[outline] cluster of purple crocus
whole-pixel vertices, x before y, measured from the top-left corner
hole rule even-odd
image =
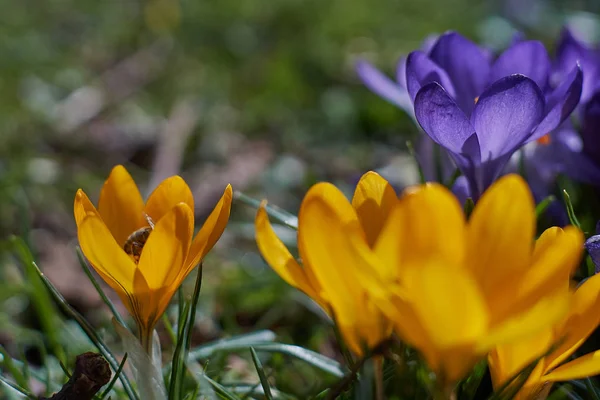
[[[416,120],[424,132],[422,149],[431,150],[432,141],[446,150],[462,174],[453,189],[459,198],[471,197],[475,201],[501,174],[515,169],[515,152],[519,151],[519,163],[538,201],[548,194],[559,173],[578,181],[600,186],[600,46],[592,47],[578,40],[566,27],[559,37],[555,56],[552,60],[542,43],[517,37],[508,48],[498,56],[455,32],[450,32],[426,41],[422,49],[413,51],[398,62],[395,82],[366,61],[361,61],[356,65],[359,76],[372,91],[403,109]],[[600,273],[600,222],[595,236],[589,238],[585,245]],[[420,154],[420,162],[431,164],[431,155]],[[428,180],[441,179],[426,173]],[[430,165],[423,165],[424,169],[430,169]]]
[[[358,62],[357,70],[364,83],[376,93],[404,109],[416,120],[428,137],[447,151],[464,177],[457,182],[456,192],[477,200],[486,188],[504,172],[512,156],[527,144],[536,141],[552,144],[552,133],[565,130],[565,122],[578,105],[584,84],[587,63],[597,65],[596,60],[582,61],[573,49],[558,53],[561,59],[553,62],[543,44],[539,41],[515,39],[508,49],[496,57],[489,51],[455,32],[449,32],[427,42],[423,49],[414,51],[400,61],[397,68],[397,78],[395,82],[365,61]],[[540,164],[550,166],[547,151],[531,151]],[[578,51],[585,48],[566,31],[565,35],[578,45]],[[563,145],[571,139],[563,135],[559,143]],[[559,168],[552,165],[552,172]]]

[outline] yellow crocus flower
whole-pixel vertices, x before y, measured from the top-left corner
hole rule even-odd
[[[488,357],[490,370],[494,387],[498,388],[527,365],[548,351],[552,345],[559,346],[540,360],[517,395],[516,399],[546,399],[553,382],[557,382],[575,379],[579,379],[600,374],[600,351],[592,352],[568,362],[564,363],[583,343],[600,324],[600,275],[595,275],[584,282],[572,292],[572,304],[567,315],[560,322],[538,334],[520,341],[496,347]]]
[[[436,375],[440,390],[451,390],[455,382],[467,375],[476,362],[486,356],[492,347],[540,331],[566,314],[570,298],[564,289],[570,275],[580,259],[583,241],[582,232],[570,226],[559,235],[545,234],[541,242],[535,243],[535,204],[526,183],[517,175],[509,175],[499,180],[481,197],[467,222],[458,200],[448,189],[438,184],[427,184],[408,189],[402,198],[387,210],[375,237],[368,241],[355,211],[331,185],[320,184],[310,190],[301,206],[298,245],[304,268],[300,267],[281,245],[278,255],[268,249],[276,246],[262,238],[260,217],[257,226],[260,248],[269,263],[289,282],[332,309],[348,340],[353,337],[366,339],[370,345],[384,336],[385,329],[374,330],[374,326],[387,327],[386,319],[374,308],[373,303],[391,321],[400,338],[416,348]],[[378,204],[383,202],[374,200],[365,203]],[[381,180],[378,187],[385,187],[385,182]]]
[[[500,179],[484,193],[467,222],[458,201],[449,190],[438,184],[423,185],[408,191],[387,220],[373,251],[363,248],[359,252],[382,276],[393,276],[388,297],[383,297],[379,303],[387,316],[394,321],[395,330],[403,340],[417,348],[437,377],[438,383],[445,390],[451,389],[454,383],[468,374],[475,363],[486,355],[493,346],[538,332],[558,320],[567,312],[569,298],[565,290],[569,277],[580,259],[583,241],[582,233],[574,227],[567,227],[558,234],[554,228],[546,233],[535,243],[535,205],[527,184],[518,175],[509,175]],[[373,296],[380,296],[381,286],[376,282],[370,282]]]
[[[347,345],[356,355],[362,355],[365,347],[373,348],[391,335],[391,325],[374,304],[362,283],[362,276],[368,272],[357,269],[357,265],[352,263],[344,263],[345,255],[338,254],[340,250],[336,243],[329,243],[320,240],[324,235],[335,241],[343,233],[335,230],[338,226],[330,226],[331,222],[342,221],[363,245],[368,248],[376,242],[387,217],[398,201],[397,195],[389,183],[376,173],[368,171],[359,181],[351,203],[346,198],[336,187],[328,183],[318,183],[308,191],[300,207],[298,227],[298,248],[302,262],[298,262],[276,235],[269,221],[264,205],[259,208],[255,220],[257,244],[267,263],[290,285],[302,291],[314,300],[335,319]],[[325,204],[333,206],[326,209],[315,207],[315,204]]]
[[[201,261],[218,240],[228,222],[232,198],[231,185],[227,186],[223,195],[196,236],[194,238],[194,201],[190,188],[180,176],[174,176],[166,179],[154,190],[145,203],[133,179],[124,167],[119,165],[113,168],[101,191],[97,209],[80,188],[75,197],[74,212],[79,242],[83,253],[97,272],[117,293],[136,322],[142,343],[148,350],[154,327],[168,305],[173,295],[186,277]],[[131,248],[134,233],[141,235]]]

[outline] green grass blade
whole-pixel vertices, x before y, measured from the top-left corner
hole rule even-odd
[[[260,382],[267,400],[274,400],[272,395],[270,386],[266,375],[261,362],[254,348],[250,347],[251,356],[259,377]]]
[[[162,315],[161,319],[167,332],[169,338],[170,338],[172,345],[175,345],[177,338],[177,336],[170,321],[169,321],[167,313],[166,312]]]
[[[29,388],[29,384],[25,377],[21,371],[13,362],[13,360],[3,346],[0,345],[0,353],[3,357],[2,364],[6,369],[12,376],[15,381],[15,384],[20,387],[28,389]]]
[[[120,375],[127,359],[128,355],[129,354],[125,353],[121,362],[119,365],[118,369],[116,370],[114,375],[106,388],[100,396],[100,399],[103,399],[109,394]]]
[[[267,204],[266,207],[267,214],[271,217],[292,229],[297,230],[298,228],[298,218],[294,215],[273,205]],[[260,206],[261,201],[250,197],[239,191],[234,191],[233,199],[235,200],[252,207],[258,209]]]
[[[584,379],[584,381],[587,391],[588,395],[590,393],[593,400],[600,400],[600,395],[598,391],[598,389],[593,383],[592,381],[589,377]]]
[[[550,195],[545,198],[537,205],[535,210],[536,216],[537,217],[539,218],[547,209],[550,205],[550,204],[556,200],[556,198],[554,195]]]
[[[204,400],[217,400],[217,396],[213,388],[210,384],[206,378],[206,374],[202,368],[198,363],[187,361],[186,365],[192,376],[196,381],[197,385],[196,386],[195,391],[200,394],[200,398]]]
[[[92,326],[84,319],[82,315],[72,308],[60,293],[46,277],[35,263],[32,260],[32,264],[43,283],[58,305],[64,312],[77,322],[88,337],[107,361],[115,372],[118,368],[119,364],[114,356],[110,351],[106,345],[100,338]],[[129,380],[125,374],[120,374],[119,378],[123,385],[129,399],[133,399],[140,400],[137,394],[134,390]]]
[[[30,292],[32,302],[44,334],[48,341],[51,350],[58,358],[64,362],[66,358],[58,337],[58,333],[60,330],[57,325],[57,312],[53,305],[52,299],[45,288],[43,283],[38,276],[36,268],[33,268],[34,260],[33,255],[22,238],[13,237],[9,240],[16,250],[23,264],[27,282],[32,286]]]
[[[0,383],[1,383],[5,385],[9,388],[17,392],[23,396],[29,399],[35,400],[38,398],[29,392],[25,389],[16,384],[11,382],[5,378],[1,373],[0,375]]]
[[[91,282],[103,301],[108,306],[116,320],[124,327],[128,329],[126,323],[119,313],[114,305],[111,300],[107,297],[97,281],[93,275],[83,254],[80,248],[77,246],[76,251],[80,265],[88,278]]]
[[[320,354],[299,346],[279,343],[255,343],[251,345],[255,350],[260,351],[285,354],[307,363],[320,370],[328,373],[336,377],[341,378],[345,376],[345,369],[336,361]],[[238,342],[234,342],[227,345],[219,346],[214,346],[208,351],[198,351],[190,353],[190,357],[194,359],[207,358],[215,352],[222,351],[234,352],[237,351],[243,351],[250,346]]]
[[[182,379],[183,370],[182,355],[182,349],[185,339],[185,319],[184,317],[188,315],[190,304],[188,303],[183,306],[183,311],[181,312],[180,325],[178,328],[179,333],[175,349],[174,348],[173,359],[171,365],[171,372],[169,384],[169,394],[168,398],[171,400],[176,400],[180,397],[176,397],[179,386],[179,380]]]
[[[234,336],[228,338],[222,339],[199,346],[189,352],[189,358],[195,360],[209,358],[213,353],[221,351],[226,351],[230,349],[239,349],[267,343],[275,341],[276,336],[271,330],[262,330],[256,332]]]
[[[205,379],[213,386],[215,393],[225,400],[240,400],[239,397],[229,391],[224,387],[207,376],[205,374]]]
[[[576,226],[577,228],[581,229],[581,227],[580,223],[577,218],[571,201],[570,196],[566,190],[563,190],[563,196],[565,203],[569,219],[572,225]]]

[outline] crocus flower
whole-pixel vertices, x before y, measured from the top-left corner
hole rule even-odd
[[[356,64],[356,71],[358,76],[369,89],[379,96],[402,109],[416,122],[413,104],[408,92],[406,82],[406,56],[402,56],[396,66],[396,81],[392,80],[380,71],[372,64],[365,60],[359,60]],[[448,182],[457,167],[445,151],[439,149],[439,145],[435,144],[427,135],[423,135],[418,138],[415,148],[417,161],[421,168],[426,181]],[[431,35],[422,43],[421,51],[428,52],[437,40],[437,35]]]
[[[595,272],[598,273],[600,272],[600,220],[596,225],[596,234],[589,237],[586,241],[584,245],[593,262],[595,266]]]
[[[328,183],[318,183],[308,191],[300,207],[298,226],[298,247],[301,263],[297,261],[276,235],[270,223],[264,206],[259,207],[255,222],[257,243],[261,253],[267,262],[287,283],[303,292],[317,302],[334,319],[350,350],[360,356],[366,348],[372,349],[391,335],[391,325],[374,304],[363,284],[367,270],[362,269],[355,263],[348,264],[345,260],[353,255],[352,250],[341,246],[346,234],[339,231],[339,221],[343,221],[351,236],[370,249],[378,239],[382,227],[390,211],[398,201],[395,191],[382,177],[372,171],[362,176],[357,186],[351,204],[336,187]]]
[[[83,253],[97,272],[117,293],[136,322],[142,343],[148,350],[151,343],[151,337],[154,327],[168,305],[173,295],[186,277],[202,260],[220,237],[228,221],[232,197],[232,186],[227,186],[223,195],[195,237],[194,232],[194,201],[190,189],[181,177],[175,176],[166,179],[154,190],[145,203],[133,179],[123,166],[115,166],[101,190],[97,209],[80,188],[75,197],[74,212],[79,242]]]
[[[394,87],[390,85],[390,81],[368,64],[360,64],[359,72],[363,79],[372,90],[404,108],[405,101],[399,102],[401,90],[404,99],[406,91],[414,106],[415,118],[426,133],[449,152],[467,180],[471,196],[475,199],[499,176],[512,154],[525,144],[546,135],[566,119],[576,106],[581,92],[582,74],[574,61],[568,75],[555,86],[549,86],[550,60],[544,47],[540,42],[517,40],[495,60],[487,49],[483,49],[454,31],[440,36],[430,48],[410,53],[404,62],[400,62],[398,70],[398,84]]]
[[[497,181],[480,199],[467,222],[460,203],[448,189],[438,184],[427,184],[408,190],[389,214],[373,245],[368,245],[357,225],[334,210],[341,208],[335,196],[322,196],[310,202],[310,208],[320,219],[320,228],[306,233],[307,237],[300,247],[301,252],[310,244],[322,250],[309,260],[313,273],[331,274],[333,286],[350,311],[357,299],[370,298],[393,323],[396,331],[403,340],[419,350],[445,390],[464,376],[492,347],[536,332],[555,322],[567,312],[569,296],[562,288],[580,259],[583,239],[579,229],[568,226],[561,235],[544,234],[542,241],[535,244],[535,205],[525,181],[517,175],[509,175]],[[360,271],[360,284],[370,294],[366,297],[354,295],[339,283],[350,280],[350,271]],[[355,319],[367,311],[352,310]]]
[[[557,52],[551,80],[558,81],[568,75],[568,66],[576,62],[580,63],[583,73],[583,82],[581,100],[578,111],[574,114],[579,120],[580,130],[576,131],[572,124],[567,121],[548,136],[548,140],[544,141],[541,145],[548,148],[545,153],[552,153],[551,158],[536,155],[529,160],[537,170],[557,169],[557,173],[563,173],[575,180],[596,185],[600,185],[600,49],[590,47],[576,39],[569,30],[565,27],[557,46]]]
[[[456,33],[451,32],[441,36],[428,55],[418,50],[408,56],[406,68],[407,87],[414,104],[416,117],[423,130],[436,142],[448,150],[469,182],[471,194],[475,200],[497,178],[512,155],[525,144],[545,136],[569,116],[577,104],[581,92],[582,76],[580,68],[574,64],[569,75],[552,91],[548,86],[550,61],[544,46],[538,41],[517,41],[491,64],[486,52],[473,43]]]
[[[489,365],[494,387],[498,388],[529,364],[549,351],[552,346],[557,346],[552,352],[540,360],[515,398],[520,400],[531,399],[546,399],[553,382],[557,382],[583,378],[600,374],[600,350],[590,353],[565,363],[569,359],[600,324],[600,275],[595,275],[585,281],[571,293],[571,304],[568,314],[556,324],[531,337],[512,343],[498,346],[489,354]],[[549,235],[560,235],[565,233],[557,229]],[[569,290],[566,281],[564,290]],[[549,239],[541,237],[540,241]]]

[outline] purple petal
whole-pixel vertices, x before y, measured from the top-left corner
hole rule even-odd
[[[521,146],[529,137],[542,118],[544,105],[543,95],[534,81],[522,75],[515,74],[501,79],[493,83],[480,97],[471,116],[471,122],[477,133],[481,149],[481,155],[483,160],[493,159],[506,154],[511,154]]]
[[[356,72],[365,85],[373,92],[406,111],[409,115],[413,115],[413,108],[411,99],[409,97],[406,89],[393,81],[368,62],[361,59],[356,65]]]
[[[600,164],[600,92],[597,92],[583,108],[583,119],[582,123],[581,136],[583,143],[584,152],[594,159],[598,163]]]
[[[503,77],[514,74],[521,74],[526,76],[535,81],[542,91],[547,87],[550,68],[550,59],[544,45],[538,41],[522,41],[514,44],[500,55],[492,67],[489,82],[493,82]]]
[[[546,114],[540,124],[536,129],[534,133],[529,139],[529,141],[535,140],[547,134],[558,127],[573,111],[579,102],[582,90],[583,76],[580,66],[576,66],[569,75],[548,97],[545,109]]]
[[[590,256],[595,266],[596,273],[600,272],[600,235],[595,235],[587,239],[584,245]]]
[[[453,85],[445,71],[433,62],[426,54],[421,51],[413,51],[408,55],[406,63],[406,82],[408,91],[410,98],[414,101],[415,97],[420,89],[427,84],[434,82],[441,84],[450,96],[454,97],[455,94]]]
[[[424,86],[417,94],[415,98],[415,116],[420,125],[427,134],[437,143],[454,153],[459,154],[463,152],[463,147],[465,143],[475,132],[469,121],[463,112],[437,81]]]
[[[461,109],[469,116],[473,108],[475,100],[483,90],[488,79],[490,68],[489,58],[484,50],[456,32],[448,32],[440,37],[430,53],[430,57],[434,62],[445,70],[455,86],[456,96],[456,100]]]
[[[558,80],[562,79],[570,73],[576,63],[580,64],[584,74],[584,79],[581,100],[583,102],[587,101],[592,95],[600,76],[600,54],[596,51],[590,48],[580,41],[571,33],[569,29],[565,28],[562,32],[557,46],[555,70],[555,79]]]

